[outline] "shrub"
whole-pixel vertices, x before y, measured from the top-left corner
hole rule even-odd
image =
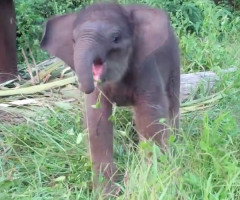
[[[23,62],[23,60],[21,52],[21,48],[28,52],[30,47],[34,53],[34,56],[37,61],[40,61],[47,58],[47,53],[39,49],[39,46],[43,30],[43,25],[46,19],[53,15],[59,14],[63,14],[69,12],[79,9],[83,5],[87,4],[89,2],[85,0],[57,0],[59,1],[53,0],[26,0],[24,1],[20,0],[16,0],[15,2],[17,21],[18,25],[17,34],[18,56],[19,62]]]
[[[226,66],[234,65],[238,61],[231,58],[226,50],[233,51],[239,51],[233,47],[229,47],[232,42],[236,39],[240,29],[240,19],[234,11],[228,6],[215,5],[214,1],[210,0],[138,0],[137,3],[145,4],[151,6],[165,9],[169,14],[172,23],[177,33],[179,40],[182,57],[182,64],[184,71],[193,71],[206,70],[214,68],[222,68]],[[47,53],[40,50],[39,45],[43,29],[43,24],[46,19],[55,14],[62,14],[77,10],[78,9],[92,1],[90,0],[57,0],[24,0],[26,1],[16,0],[16,9],[18,24],[17,38],[18,46],[18,52],[19,62],[23,62],[21,51],[21,47],[26,51],[31,48],[37,61],[40,61],[47,58]],[[120,3],[136,3],[136,1],[130,0],[119,0]]]

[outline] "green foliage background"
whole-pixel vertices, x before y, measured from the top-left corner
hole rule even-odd
[[[226,4],[215,5],[213,1],[209,0],[140,0],[136,1],[130,0],[122,0],[119,2],[124,4],[131,3],[139,3],[165,9],[169,13],[173,25],[175,29],[180,42],[180,46],[182,54],[182,65],[184,71],[195,71],[212,69],[212,67],[217,68],[222,68],[230,66],[233,64],[234,60],[228,59],[228,63],[225,62],[228,55],[228,51],[235,51],[228,46],[231,41],[233,42],[240,29],[240,23],[239,12],[234,9],[237,7],[231,7]],[[89,0],[36,0],[15,0],[18,25],[17,37],[18,45],[18,53],[19,63],[23,62],[22,55],[20,49],[23,48],[27,53],[30,47],[34,54],[35,59],[39,62],[48,57],[46,52],[40,50],[39,45],[42,35],[43,29],[43,25],[47,18],[53,15],[67,13],[81,9],[85,5],[93,2]],[[225,43],[226,40],[228,44]]]

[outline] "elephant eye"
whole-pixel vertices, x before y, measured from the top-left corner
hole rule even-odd
[[[112,41],[115,43],[119,43],[121,39],[121,37],[119,33],[115,33],[114,35],[113,33],[113,37]]]

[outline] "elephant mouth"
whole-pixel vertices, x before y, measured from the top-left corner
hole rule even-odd
[[[102,60],[100,59],[96,59],[93,63],[92,68],[94,83],[95,87],[100,81],[101,83],[101,76],[103,73],[103,68],[104,64]]]

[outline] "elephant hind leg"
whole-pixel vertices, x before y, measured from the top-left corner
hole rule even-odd
[[[149,139],[154,141],[164,150],[168,145],[169,130],[167,123],[169,117],[168,112],[168,103],[167,98],[164,94],[163,96],[162,94],[160,102],[161,103],[155,104],[150,101],[151,102],[140,102],[134,106],[134,110],[135,118],[136,128],[139,134],[139,139],[142,140]],[[160,119],[164,119],[167,121],[165,122],[160,122]]]
[[[172,102],[169,108],[170,124],[171,128],[173,128],[174,132],[177,133],[179,129],[179,102],[176,100],[171,100]]]
[[[169,104],[169,112],[170,124],[172,128],[173,128],[175,133],[178,133],[179,129],[179,125],[180,111],[179,112],[180,104],[180,98],[179,100],[180,92],[180,77],[171,78],[168,84],[167,93]]]

